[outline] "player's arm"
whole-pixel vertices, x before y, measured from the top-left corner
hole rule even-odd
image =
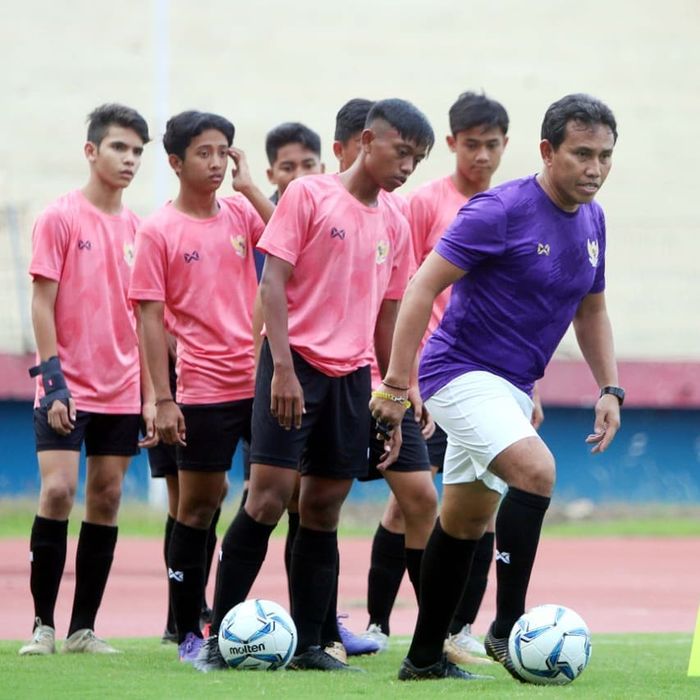
[[[31,310],[33,327],[40,363],[36,368],[32,368],[33,376],[41,372],[45,393],[45,404],[48,409],[47,416],[50,427],[60,435],[67,435],[73,430],[76,417],[76,409],[65,382],[58,357],[55,318],[55,304],[60,282],[35,275],[33,282]],[[58,387],[56,395],[61,397],[51,401],[51,386]]]
[[[228,152],[234,163],[233,176],[233,188],[244,196],[256,210],[264,222],[267,223],[274,212],[275,206],[253,181],[249,168],[245,154],[241,149],[231,147]]]
[[[295,374],[288,333],[288,310],[286,292],[286,284],[293,271],[293,265],[273,255],[267,254],[260,286],[260,295],[264,321],[274,367],[271,388],[271,413],[285,429],[300,428],[304,409],[304,400],[302,388]]]
[[[614,351],[612,328],[607,311],[604,292],[587,295],[578,307],[573,323],[578,344],[585,360],[589,366],[600,389],[606,386],[618,386],[618,374]],[[606,394],[599,398],[595,407],[594,433],[585,440],[594,445],[592,452],[603,452],[610,444],[620,426],[620,403],[614,395]]]
[[[139,442],[139,447],[148,448],[155,446],[158,442],[158,434],[155,427],[156,411],[155,398],[155,392],[144,350],[143,331],[143,327],[140,310],[140,308],[137,304],[134,309],[136,315],[137,325],[141,385],[142,407],[141,413],[144,425],[144,439]]]
[[[395,393],[391,386],[406,387],[410,385],[412,371],[419,346],[428,324],[434,300],[439,293],[464,275],[465,271],[449,262],[435,252],[431,252],[409,283],[400,308],[394,332],[390,362],[385,377],[384,389],[389,393]],[[371,413],[376,419],[394,426],[399,425],[405,410],[401,404],[387,399],[373,398],[370,404]]]
[[[171,393],[168,368],[168,344],[164,321],[164,304],[160,301],[140,301],[139,303],[142,329],[143,350],[153,386],[156,407],[155,426],[160,439],[167,444],[175,444],[186,445],[185,420]]]

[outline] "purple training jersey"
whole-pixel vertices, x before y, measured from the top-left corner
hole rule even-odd
[[[543,376],[547,364],[572,320],[581,301],[587,294],[603,292],[605,285],[605,225],[603,211],[597,203],[583,204],[572,214],[557,207],[532,176],[506,183],[472,198],[463,207],[434,249],[439,255],[468,273],[453,285],[449,303],[442,321],[424,348],[419,369],[421,394],[426,399],[455,378],[469,371],[484,370],[502,377],[530,395],[535,381]]]

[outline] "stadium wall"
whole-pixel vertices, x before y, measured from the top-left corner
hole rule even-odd
[[[606,454],[593,456],[584,442],[592,427],[591,408],[551,406],[546,409],[546,419],[540,432],[554,453],[558,466],[557,501],[568,501],[585,498],[597,504],[614,503],[700,503],[700,408],[632,408],[625,410],[623,429]],[[32,426],[32,404],[27,401],[1,401],[0,406],[0,435],[3,451],[0,466],[0,497],[36,496],[39,486]],[[145,454],[140,454],[130,466],[124,489],[125,498],[147,501],[149,492],[149,472]],[[382,481],[368,484],[356,483],[351,494],[351,500],[378,500],[385,497],[388,489]],[[239,491],[242,484],[242,467],[237,453],[230,476],[233,493]],[[79,492],[81,497],[84,487],[84,470],[83,466]]]

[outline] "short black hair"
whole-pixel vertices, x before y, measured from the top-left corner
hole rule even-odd
[[[615,143],[618,137],[616,120],[611,109],[601,101],[587,94],[579,93],[568,95],[553,103],[545,113],[541,128],[541,139],[549,141],[555,150],[559,147],[566,137],[566,125],[571,121],[590,126],[602,124],[611,128]]]
[[[453,136],[462,131],[481,126],[484,130],[494,128],[499,128],[505,137],[508,131],[509,123],[508,113],[501,103],[488,97],[483,93],[479,94],[468,91],[462,93],[451,107],[449,111],[449,118],[450,128]]]
[[[408,101],[396,98],[392,98],[376,101],[368,113],[365,125],[367,127],[371,126],[372,122],[378,119],[386,121],[399,132],[400,136],[404,139],[426,147],[428,153],[434,144],[435,138],[433,130],[426,116],[412,104]]]
[[[144,118],[135,109],[116,103],[108,103],[97,107],[87,116],[88,127],[86,140],[99,146],[111,124],[134,130],[145,144],[150,141],[148,126]]]
[[[276,161],[279,149],[289,144],[296,143],[313,152],[320,158],[321,154],[321,140],[319,135],[313,130],[301,123],[297,122],[286,122],[277,126],[268,132],[265,143],[266,153],[270,166]]]
[[[364,129],[368,113],[374,105],[374,101],[362,98],[353,98],[344,104],[336,114],[335,130],[334,139],[340,143],[345,144],[354,136]]]
[[[163,138],[163,144],[166,151],[169,155],[174,154],[184,159],[186,149],[194,138],[207,130],[212,129],[219,131],[226,137],[229,146],[232,145],[236,127],[227,119],[217,114],[188,110],[175,115],[168,120]]]

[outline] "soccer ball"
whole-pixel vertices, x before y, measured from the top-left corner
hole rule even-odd
[[[572,610],[563,606],[549,604],[536,607],[523,614],[514,625],[509,637],[509,652],[515,669],[524,680],[535,684],[546,685],[561,685],[569,683],[579,676],[590,660],[591,650],[590,632],[582,618]]]
[[[240,669],[275,670],[286,666],[295,652],[297,641],[297,631],[292,618],[282,606],[269,600],[250,599],[233,607],[225,616],[220,627],[218,641],[220,651],[227,664],[232,668]]]

